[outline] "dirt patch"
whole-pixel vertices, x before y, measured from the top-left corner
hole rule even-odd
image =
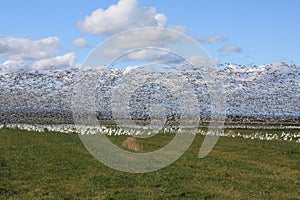
[[[235,135],[235,131],[231,130],[228,130],[227,133],[229,136]]]
[[[143,147],[139,144],[137,142],[136,138],[132,137],[128,137],[125,141],[122,142],[122,146],[128,149],[138,152],[143,151]]]

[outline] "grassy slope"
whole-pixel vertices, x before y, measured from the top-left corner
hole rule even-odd
[[[37,133],[15,130],[1,129],[0,134],[0,199],[135,199],[300,199],[300,145],[294,142],[246,140],[239,138],[221,138],[211,153],[203,159],[198,159],[197,155],[204,136],[197,136],[192,146],[181,158],[171,165],[158,171],[144,174],[132,174],[115,171],[105,166],[92,157],[84,147],[78,136],[58,133]],[[155,149],[160,143],[169,141],[173,136],[159,135],[150,140],[137,140],[143,145],[144,149]],[[110,138],[115,144],[120,144],[127,138],[114,136]]]

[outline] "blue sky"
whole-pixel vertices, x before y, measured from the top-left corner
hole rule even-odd
[[[300,16],[300,1],[295,0],[279,1],[267,0],[263,1],[229,0],[224,1],[220,0],[183,0],[140,0],[131,9],[138,10],[137,17],[142,16],[139,21],[132,20],[133,27],[142,23],[143,18],[148,16],[141,13],[144,9],[150,12],[150,7],[155,8],[153,16],[159,13],[163,15],[167,22],[165,26],[170,27],[182,26],[186,29],[185,33],[195,38],[201,43],[211,57],[219,59],[221,63],[230,62],[241,64],[266,64],[279,61],[300,63],[300,28],[299,24]],[[91,16],[92,12],[101,8],[105,12],[111,5],[119,3],[115,0],[92,0],[88,1],[80,0],[75,1],[67,0],[27,0],[22,2],[15,0],[1,0],[0,17],[0,63],[8,61],[12,63],[19,63],[25,60],[39,64],[52,62],[52,57],[56,57],[55,62],[65,64],[65,60],[77,63],[81,63],[94,46],[106,38],[127,27],[116,25],[116,29],[110,30],[103,29],[95,30],[86,26],[79,27],[78,22],[84,23],[85,16]],[[41,48],[45,55],[28,55],[20,54],[20,50],[16,51],[21,44],[25,50],[36,47]],[[109,20],[118,22],[118,13],[122,13],[126,6],[119,6],[119,11],[107,16]],[[53,47],[49,50],[39,46],[47,44],[47,41],[38,41],[48,37]],[[162,21],[149,22],[148,25]],[[126,3],[134,0],[122,0]],[[99,22],[97,26],[101,26],[104,22]],[[27,41],[19,41],[20,37]],[[81,39],[74,43],[77,38]]]

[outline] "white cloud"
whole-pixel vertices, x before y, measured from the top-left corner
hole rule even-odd
[[[56,56],[56,57],[39,60],[33,63],[32,65],[32,69],[35,70],[48,70],[65,68],[73,66],[77,56],[75,53],[71,52],[61,56]]]
[[[243,50],[239,47],[232,45],[227,45],[229,46],[225,46],[218,50],[221,52],[234,52],[241,53],[242,51]]]
[[[160,51],[156,49],[148,48],[144,49],[143,49],[135,51],[132,52],[127,55],[130,60],[145,61],[149,61],[154,63],[158,63],[162,64],[166,63],[170,64],[171,63],[177,63],[181,61],[181,59],[180,58],[173,55],[172,53],[164,51]]]
[[[84,20],[79,20],[77,24],[78,28],[82,32],[94,34],[111,34],[126,30],[133,28],[154,26],[159,27],[167,27],[167,19],[165,15],[161,13],[157,13],[155,8],[151,7],[149,8],[145,8],[139,7],[137,0],[120,0],[116,5],[112,5],[108,8],[106,10],[100,9],[95,10],[91,15],[85,17]]]
[[[130,49],[142,46],[162,46],[167,45],[173,43],[178,43],[181,39],[177,32],[173,31],[165,31],[165,29],[155,28],[145,28],[147,29],[142,29],[139,31],[133,31],[126,34],[120,35],[114,40],[114,44],[119,48],[126,48]]]
[[[74,40],[73,40],[72,44],[76,47],[80,48],[87,47],[88,46],[86,42],[86,39],[84,38],[78,38]]]
[[[199,41],[202,43],[206,43],[210,44],[218,41],[226,41],[227,39],[221,35],[220,34],[216,34],[216,35],[205,37],[200,38]]]
[[[159,52],[149,49],[145,49],[145,47],[154,47],[167,48],[172,47],[177,48],[177,44],[182,45],[182,48],[191,41],[180,42],[184,37],[179,35],[177,32],[167,31],[159,28],[167,28],[167,17],[161,13],[157,13],[156,9],[151,7],[145,8],[139,7],[138,0],[121,0],[116,4],[112,5],[106,9],[98,9],[82,20],[79,20],[77,24],[80,31],[92,34],[112,34],[133,28],[152,27],[158,27],[153,29],[147,28],[136,31],[128,32],[125,34],[119,35],[111,40],[107,40],[104,47],[97,49],[93,52],[92,56],[104,58],[108,60],[113,59],[130,50],[138,49],[142,48],[142,50],[134,51],[127,55],[128,59],[132,60],[147,61],[165,63],[178,63],[179,59],[167,52]],[[205,59],[199,56],[192,56],[190,59],[195,63],[200,65],[215,64],[219,64],[220,60],[216,58],[214,59]],[[204,43],[212,43],[218,41],[224,41],[227,39],[219,34],[217,34],[209,37],[200,38],[200,41]],[[172,26],[171,28],[182,33],[186,33],[186,26]]]
[[[97,50],[92,54],[95,56],[103,56],[109,58],[114,58],[119,55],[124,50],[129,50],[137,48],[154,46],[158,47],[162,47],[173,44],[178,43],[183,40],[183,36],[179,35],[176,31],[165,31],[165,29],[155,28],[146,28],[126,33],[114,38],[106,43],[105,48],[100,48],[98,52]]]
[[[159,13],[154,16],[157,26],[162,27],[166,27],[167,21],[167,19],[165,15],[161,13]]]
[[[32,60],[43,59],[49,57],[54,53],[58,52],[60,44],[59,38],[57,37],[49,37],[38,40],[31,40],[23,38],[9,37],[0,37],[0,56],[3,56],[8,58],[11,60]]]
[[[0,56],[6,57],[8,59],[0,65],[1,72],[12,72],[25,69],[55,69],[66,68],[74,65],[76,58],[76,53],[68,53],[64,55],[60,56],[56,56],[59,52],[60,42],[58,37],[49,37],[38,40],[32,40],[23,38],[9,37],[0,37]]]

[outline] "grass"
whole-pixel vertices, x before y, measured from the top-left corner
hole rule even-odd
[[[190,148],[182,157],[168,167],[154,172],[143,174],[132,174],[116,171],[102,164],[90,155],[76,134],[66,134],[49,132],[41,133],[8,129],[0,129],[0,199],[300,199],[300,144],[295,142],[247,140],[240,138],[220,138],[217,144],[211,153],[202,160],[197,157],[204,136],[197,136]],[[169,142],[173,135],[165,135],[161,134],[149,139],[137,139],[137,143],[142,146],[144,150],[154,150]],[[110,140],[121,146],[128,136],[111,136]]]

